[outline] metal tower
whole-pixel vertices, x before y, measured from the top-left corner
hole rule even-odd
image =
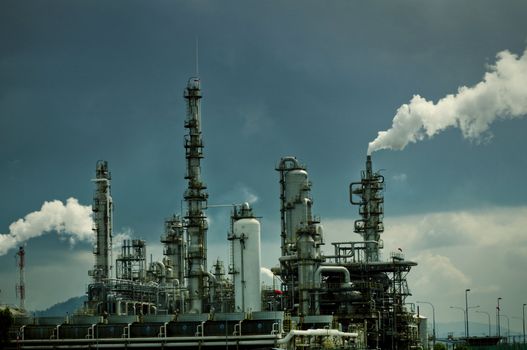
[[[206,186],[201,179],[201,168],[200,163],[203,156],[203,147],[201,127],[200,101],[202,97],[199,78],[190,78],[184,96],[187,102],[187,114],[184,126],[188,129],[188,133],[185,137],[185,146],[187,165],[187,173],[185,177],[189,182],[184,197],[187,204],[186,223],[188,237],[187,272],[190,305],[189,312],[203,313],[203,303],[205,296],[205,286],[204,279],[207,274],[207,264],[206,259],[207,253],[206,244],[207,224],[204,212],[208,196],[205,190]]]
[[[21,309],[25,309],[25,280],[24,276],[25,260],[25,251],[23,247],[21,246],[16,254],[17,256],[17,262],[19,269],[19,284],[17,284],[16,288],[17,294],[20,300],[20,307]]]
[[[161,237],[161,242],[164,246],[163,254],[166,256],[165,265],[172,267],[174,278],[178,280],[178,283],[184,283],[184,271],[185,261],[184,263],[185,253],[184,230],[183,223],[180,217],[174,214],[172,217],[165,220],[165,232]]]
[[[97,161],[96,170],[96,178],[92,180],[96,185],[96,189],[94,194],[92,210],[93,212],[94,229],[96,239],[93,251],[95,258],[95,262],[94,269],[88,273],[93,277],[94,282],[102,282],[110,277],[112,263],[111,260],[112,238],[112,218],[113,204],[110,192],[110,182],[111,176],[108,167],[107,161]]]
[[[361,182],[354,182],[350,184],[350,200],[353,205],[359,205],[359,214],[363,217],[355,221],[354,228],[354,232],[358,233],[363,237],[365,244],[365,253],[366,261],[379,261],[379,250],[381,247],[380,235],[384,230],[383,221],[383,206],[384,198],[382,193],[384,186],[384,177],[377,172],[372,172],[372,165],[371,157],[369,154],[366,161],[366,170],[361,172]]]

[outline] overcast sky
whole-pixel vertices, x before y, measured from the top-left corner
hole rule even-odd
[[[281,156],[295,155],[307,166],[312,181],[315,213],[321,216],[327,242],[360,239],[351,229],[358,212],[348,203],[348,184],[360,178],[369,142],[382,130],[390,129],[395,112],[416,94],[435,102],[465,86],[475,86],[496,61],[496,53],[506,50],[521,57],[527,45],[527,2],[523,1],[172,1],[46,1],[0,1],[0,233],[7,234],[11,223],[40,208],[45,201],[77,198],[81,205],[91,205],[96,160],[109,160],[115,209],[114,230],[146,239],[157,255],[164,218],[180,210],[185,181],[183,138],[185,108],[182,94],[188,78],[195,74],[195,40],[199,37],[199,75],[202,81],[204,150],[203,173],[212,205],[252,201],[256,215],[262,216],[263,265],[276,266],[279,248],[279,183],[275,167]],[[522,303],[527,303],[527,244],[526,119],[498,120],[481,137],[467,141],[455,127],[398,151],[382,150],[373,154],[374,168],[383,169],[386,180],[384,256],[401,247],[407,259],[420,263],[408,276],[413,295],[408,301],[423,300],[435,303],[437,321],[459,321],[463,315],[448,306],[464,306],[464,290],[470,287],[469,302],[494,315],[497,297],[502,297],[502,312],[512,318],[521,316]],[[27,308],[39,309],[84,293],[93,259],[89,242],[72,243],[53,232],[27,241]],[[210,209],[209,259],[227,255],[228,209]],[[0,302],[15,303],[15,248],[0,257]],[[471,314],[471,321],[487,322],[485,314]],[[511,325],[520,328],[520,320],[511,319]]]

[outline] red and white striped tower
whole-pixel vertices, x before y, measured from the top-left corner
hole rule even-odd
[[[23,247],[21,246],[16,254],[17,258],[17,263],[19,270],[19,282],[16,287],[17,296],[19,297],[20,301],[20,307],[21,309],[25,309],[25,281],[24,277],[25,257],[25,251]]]

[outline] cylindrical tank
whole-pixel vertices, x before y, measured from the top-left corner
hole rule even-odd
[[[232,238],[233,250],[233,267],[234,273],[233,277],[235,296],[235,311],[252,312],[261,310],[260,268],[261,264],[260,251],[260,223],[255,217],[244,217],[234,221]]]

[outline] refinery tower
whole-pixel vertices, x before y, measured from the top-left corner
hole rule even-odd
[[[229,262],[216,260],[209,266],[207,262],[207,218],[208,196],[202,174],[203,147],[201,105],[202,98],[201,83],[198,78],[190,78],[184,91],[187,112],[180,118],[186,131],[183,139],[186,164],[184,201],[186,205],[183,215],[168,215],[160,241],[163,246],[163,257],[148,259],[146,240],[126,239],[116,251],[120,253],[112,257],[112,238],[113,204],[111,193],[109,164],[105,161],[96,162],[93,213],[95,241],[93,251],[95,261],[87,291],[88,301],[83,309],[61,321],[28,319],[18,320],[19,348],[53,349],[61,346],[82,348],[101,347],[183,348],[294,349],[340,348],[345,349],[414,349],[422,346],[418,336],[419,322],[412,305],[405,302],[410,293],[406,277],[416,263],[406,260],[400,251],[383,254],[384,177],[374,169],[372,159],[368,156],[359,181],[351,182],[348,190],[351,204],[358,207],[359,217],[347,232],[349,240],[327,243],[320,217],[315,216],[310,177],[306,166],[293,156],[280,157],[275,169],[278,173],[276,195],[280,205],[280,232],[266,232],[267,237],[274,237],[281,256],[272,269],[274,286],[261,285],[261,225],[255,209],[247,203],[233,206],[225,240],[225,250],[229,252]]]

